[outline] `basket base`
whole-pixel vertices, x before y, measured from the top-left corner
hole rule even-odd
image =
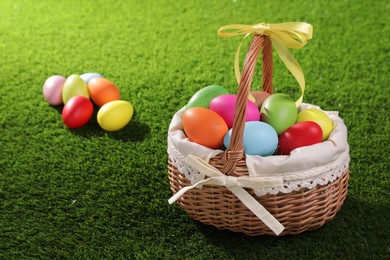
[[[332,220],[341,207],[347,195],[349,175],[349,168],[341,176],[334,181],[323,186],[318,186],[312,189],[304,189],[287,193],[281,193],[274,195],[269,194],[261,196],[257,196],[252,189],[246,189],[249,193],[277,219],[286,229],[278,236],[299,234],[305,231],[312,231],[317,229],[329,221]],[[177,202],[192,218],[201,222],[207,225],[211,225],[221,230],[229,230],[235,232],[242,232],[249,236],[268,235],[276,235],[261,221],[233,194],[226,187],[208,185],[204,185],[201,189],[192,189],[186,192]],[[171,189],[174,194],[184,187],[191,185],[190,181],[183,176],[174,165],[171,160],[168,160],[168,172],[170,185]]]

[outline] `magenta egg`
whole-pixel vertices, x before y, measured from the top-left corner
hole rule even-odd
[[[220,115],[225,121],[229,129],[233,127],[233,123],[235,108],[237,97],[237,95],[227,94],[225,95],[217,96],[211,101],[210,105],[210,109]],[[260,121],[260,113],[256,105],[252,101],[248,100],[247,104],[246,113],[246,122],[253,121]]]
[[[280,155],[289,155],[291,151],[297,148],[311,145],[322,142],[322,137],[323,135],[321,127],[316,123],[311,121],[303,121],[305,122],[300,122],[293,125],[283,132],[279,137],[278,151],[276,152]]]
[[[91,101],[87,98],[83,96],[75,96],[68,100],[68,101],[65,105],[62,112],[62,118],[65,125],[69,128],[78,128],[83,126],[89,121],[92,116],[93,112],[93,105]]]

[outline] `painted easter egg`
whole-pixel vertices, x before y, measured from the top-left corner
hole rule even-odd
[[[250,122],[245,122],[243,137],[243,141],[244,153],[248,155],[253,155],[268,156],[273,154],[277,148],[278,142],[278,136],[276,132],[273,127],[266,123],[258,121],[254,121]],[[232,131],[234,129],[230,129],[224,138],[224,145],[227,149],[230,146],[230,142]]]
[[[102,78],[93,78],[89,81],[88,86],[88,90],[92,101],[100,107],[107,103],[111,101],[118,100],[120,99],[120,93],[118,89],[115,85],[114,83],[109,80]]]
[[[97,119],[98,123],[104,130],[109,131],[116,131],[121,129],[127,125],[130,121],[133,115],[134,111],[133,105],[127,101],[119,100],[114,100],[103,105],[99,110],[97,114]]]
[[[49,77],[45,82],[43,86],[43,94],[46,100],[52,105],[59,105],[63,103],[62,95],[62,91],[64,84],[66,80],[63,76],[55,75],[50,77]]]
[[[260,109],[263,103],[271,94],[270,94],[266,92],[260,91],[252,91],[251,94],[253,97],[255,101],[254,102],[259,109]]]
[[[93,72],[89,72],[91,73],[85,73],[79,76],[84,80],[84,81],[87,85],[91,79],[96,78],[104,78],[101,74]]]
[[[236,104],[237,96],[230,94],[218,96],[211,101],[210,105],[210,109],[220,115],[225,121],[229,129],[233,127],[234,113]],[[252,101],[248,100],[247,103],[246,113],[246,117],[245,122],[253,121],[260,121],[260,114],[258,109]]]
[[[323,134],[322,140],[326,140],[328,138],[330,134],[333,130],[333,124],[331,120],[326,113],[319,109],[313,108],[307,108],[309,109],[305,109],[298,113],[297,122],[311,121],[315,122],[321,127]]]
[[[304,122],[300,122],[295,124],[290,127],[279,136],[279,142],[278,149],[277,153],[281,155],[289,155],[291,151],[297,148],[311,145],[322,142],[322,137],[323,135],[321,127],[316,123],[311,121],[306,121]]]
[[[183,128],[186,134],[190,141],[195,142],[201,145],[214,149],[221,148],[223,144],[223,139],[225,135],[228,130],[228,128],[224,120],[216,113],[208,109],[200,107],[194,107],[189,109],[184,112],[182,118]]]
[[[62,119],[65,125],[69,128],[78,128],[83,126],[89,121],[92,116],[93,112],[93,105],[91,101],[87,98],[83,96],[74,96],[65,104],[62,113]]]
[[[255,98],[252,94],[253,93],[249,93],[248,98],[248,99],[254,103],[256,103],[256,99]]]
[[[261,120],[271,125],[276,131],[279,135],[296,122],[298,112],[295,103],[288,95],[282,94],[273,94],[266,99],[262,105],[260,110],[261,116]]]
[[[226,94],[228,94],[228,92],[224,87],[216,85],[211,85],[201,89],[194,94],[188,102],[186,106],[186,110],[187,109],[194,107],[200,107],[209,108],[211,100],[218,96]]]
[[[79,75],[70,75],[66,80],[63,87],[62,92],[62,98],[65,105],[69,99],[75,96],[83,96],[87,98],[91,98],[90,97],[86,83],[81,79]]]

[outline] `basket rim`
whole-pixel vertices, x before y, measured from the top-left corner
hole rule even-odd
[[[264,172],[271,172],[274,174],[278,173],[282,174],[286,177],[291,173],[301,173],[305,171],[314,170],[325,166],[339,159],[339,157],[349,153],[349,147],[347,139],[347,129],[343,121],[339,116],[337,111],[329,111],[321,110],[329,115],[335,127],[330,137],[325,141],[321,143],[296,149],[291,155],[274,155],[265,157],[253,155],[246,155],[244,159],[258,160],[265,164],[264,167],[256,168],[263,173],[254,173],[251,175],[264,175]],[[184,158],[189,154],[193,154],[203,159],[207,162],[215,156],[224,152],[222,149],[212,149],[190,141],[185,135],[183,129],[181,121],[181,114],[186,108],[184,107],[176,112],[172,119],[168,132],[168,146],[174,146]],[[300,108],[303,109],[314,107],[321,109],[320,107],[311,104],[303,103]],[[305,164],[300,163],[302,158],[305,158]],[[312,156],[314,151],[317,156]],[[317,158],[320,153],[321,157]]]
[[[298,191],[306,188],[311,189],[317,186],[324,186],[332,182],[341,176],[349,166],[350,157],[349,156],[349,149],[335,160],[326,165],[299,172],[280,173],[276,175],[262,176],[250,175],[246,161],[243,159],[239,161],[233,176],[240,177],[240,176],[259,177],[266,177],[278,178],[282,181],[282,185],[278,187],[271,187],[265,186],[261,188],[253,188],[254,192],[259,196],[269,194],[275,195],[281,192],[288,193],[294,191]],[[181,155],[179,151],[175,149],[171,142],[169,140],[168,149],[168,158],[183,176],[189,180],[194,184],[207,178],[207,176],[185,163],[186,159],[185,157]],[[219,170],[222,168],[222,153],[210,158],[208,163]]]

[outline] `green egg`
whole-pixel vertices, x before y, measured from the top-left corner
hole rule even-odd
[[[186,110],[187,109],[194,107],[201,107],[209,109],[210,104],[211,100],[218,96],[222,95],[229,94],[229,93],[224,87],[216,85],[211,85],[201,89],[194,94],[188,102],[186,106]]]
[[[265,122],[271,125],[276,131],[279,136],[282,133],[291,126],[296,123],[298,112],[297,108],[293,99],[291,99],[288,95],[282,94],[273,94],[266,99],[262,105],[260,110],[260,114],[261,121]]]

